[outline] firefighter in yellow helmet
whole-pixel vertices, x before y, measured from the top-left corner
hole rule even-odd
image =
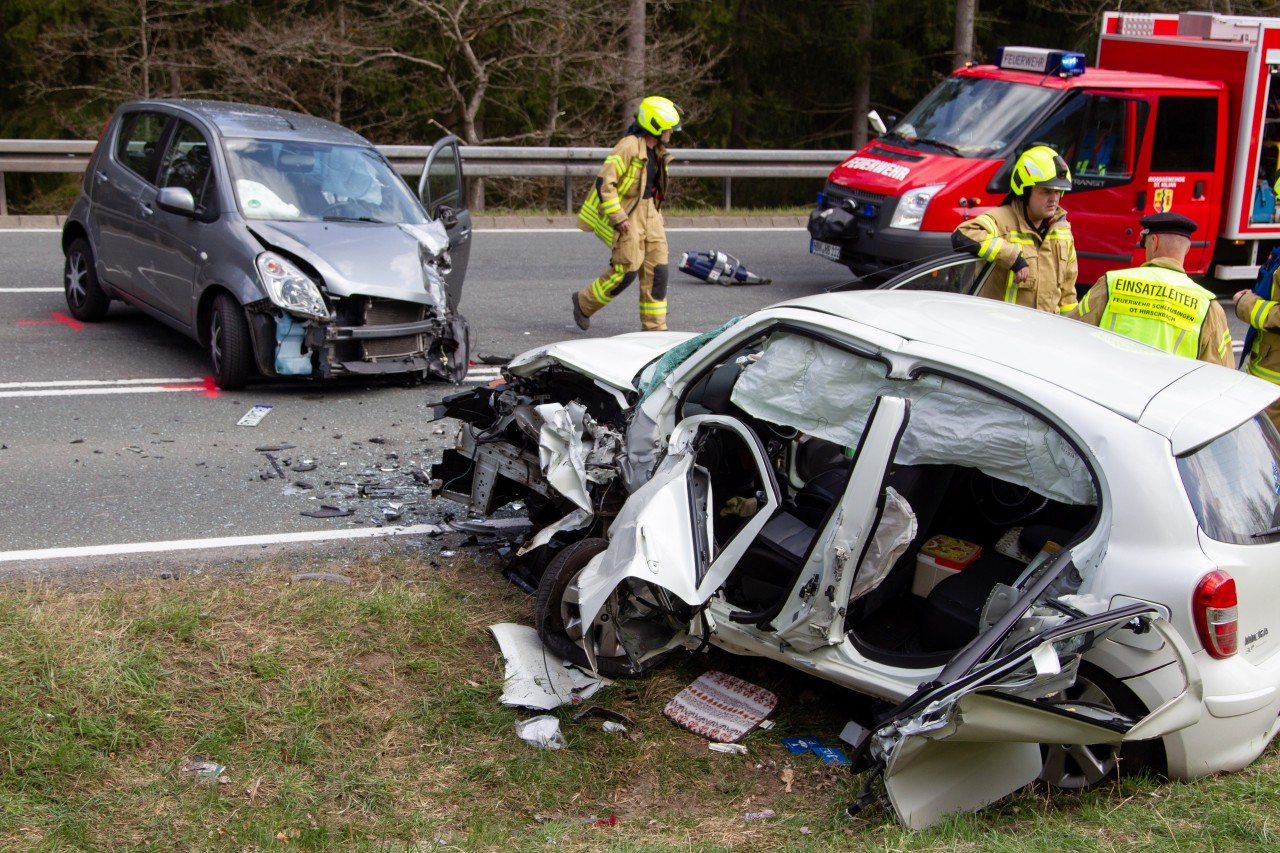
[[[1099,279],[1082,299],[1073,317],[1146,343],[1173,354],[1230,367],[1233,359],[1232,342],[1224,310],[1211,292],[1199,285],[1186,275],[1183,266],[1197,223],[1179,213],[1165,212],[1139,218],[1142,231],[1138,246],[1145,250],[1147,260],[1140,267],[1110,271]]]
[[[594,233],[611,248],[610,267],[585,288],[572,294],[573,315],[578,328],[589,329],[590,318],[639,277],[639,305],[642,330],[666,330],[668,267],[668,249],[661,209],[668,182],[667,168],[670,158],[666,148],[673,131],[681,129],[682,110],[666,97],[652,96],[643,99],[626,134],[613,148],[598,173],[593,188],[579,213],[578,228]]]
[[[986,281],[979,295],[1054,313],[1066,313],[1076,308],[1077,263],[1072,232],[1060,203],[1062,195],[1071,189],[1071,175],[1064,159],[1048,146],[1035,146],[1023,153],[1016,162],[1011,177],[1011,191],[999,206],[960,224],[951,235],[953,248],[995,263],[996,267]]]

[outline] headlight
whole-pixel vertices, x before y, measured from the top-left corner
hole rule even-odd
[[[260,277],[270,299],[279,307],[293,314],[320,319],[329,319],[329,310],[314,281],[284,257],[272,252],[265,252],[256,257],[256,264]]]
[[[911,190],[903,194],[894,213],[889,227],[911,230],[919,230],[926,210],[932,198],[944,188],[946,184],[934,184]]]

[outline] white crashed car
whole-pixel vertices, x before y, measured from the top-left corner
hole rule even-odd
[[[869,800],[878,777],[903,823],[924,828],[951,811],[978,808],[1040,777],[1053,786],[1084,787],[1112,777],[1125,757],[1181,779],[1240,768],[1257,758],[1280,728],[1280,631],[1270,631],[1280,605],[1280,436],[1261,412],[1280,390],[1242,373],[1165,354],[1108,332],[1029,309],[948,293],[873,291],[813,296],[769,307],[696,339],[682,333],[639,333],[551,345],[525,353],[510,364],[505,383],[448,398],[436,412],[463,421],[456,446],[436,470],[444,491],[483,515],[519,498],[543,529],[524,546],[525,554],[553,553],[537,585],[537,626],[549,648],[610,676],[640,675],[674,652],[710,643],[734,653],[771,658],[889,703],[893,709],[869,721],[857,753],[870,772],[860,801]]]

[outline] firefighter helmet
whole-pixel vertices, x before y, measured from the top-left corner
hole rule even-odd
[[[680,107],[669,99],[659,96],[650,96],[645,98],[640,102],[636,116],[636,123],[647,132],[655,136],[660,136],[665,130],[680,130],[683,112]]]
[[[1022,154],[1015,164],[1011,178],[1011,189],[1016,196],[1023,196],[1029,187],[1037,185],[1066,192],[1072,189],[1072,180],[1070,171],[1064,159],[1050,147],[1041,145],[1029,149]]]

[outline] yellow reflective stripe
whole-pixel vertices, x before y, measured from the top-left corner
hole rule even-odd
[[[1076,305],[1079,315],[1082,317],[1089,313],[1088,302],[1088,294],[1087,292],[1083,299]]]
[[[1260,300],[1250,312],[1250,326],[1263,331],[1266,314],[1279,303],[1267,300]]]
[[[1007,276],[1005,301],[1009,303],[1016,303],[1017,291],[1017,287],[1014,273],[1011,269]]]
[[[1061,306],[1058,313],[1065,314],[1078,310],[1079,304],[1077,303],[1072,303],[1072,304]]]
[[[613,267],[614,271],[610,274],[596,279],[592,284],[592,294],[596,300],[603,304],[607,304],[613,299],[612,288],[621,280],[625,273],[622,265],[618,264]]]
[[[974,223],[993,233],[999,229],[993,217],[988,214],[982,214],[974,219]]]
[[[997,257],[1000,249],[1003,245],[1003,240],[997,236],[992,236],[986,240],[980,245],[978,254],[981,259],[988,261],[994,261]]]
[[[1231,350],[1232,344],[1232,339],[1229,331],[1225,331],[1223,334],[1222,339],[1218,347],[1218,355],[1221,357]]]
[[[612,214],[621,210],[620,198],[616,198],[602,200],[601,209],[605,214]]]
[[[1034,246],[1034,239],[1028,235],[1012,232],[1006,236],[1011,243],[1022,245]]]
[[[620,174],[624,171],[625,165],[621,155],[609,155],[604,162],[607,165],[613,164],[616,171]]]
[[[640,314],[665,314],[667,310],[667,304],[665,300],[661,302],[639,302]]]
[[[634,183],[639,173],[641,160],[633,160],[628,167],[626,172],[619,184],[619,196],[626,195]]]
[[[597,190],[593,189],[579,212],[579,219],[588,226],[594,234],[606,244],[612,246],[615,232],[611,223],[601,215],[600,208],[601,200]]]
[[[1261,366],[1255,361],[1250,361],[1247,366],[1247,372],[1258,377],[1274,383],[1280,384],[1280,372],[1275,371]]]

